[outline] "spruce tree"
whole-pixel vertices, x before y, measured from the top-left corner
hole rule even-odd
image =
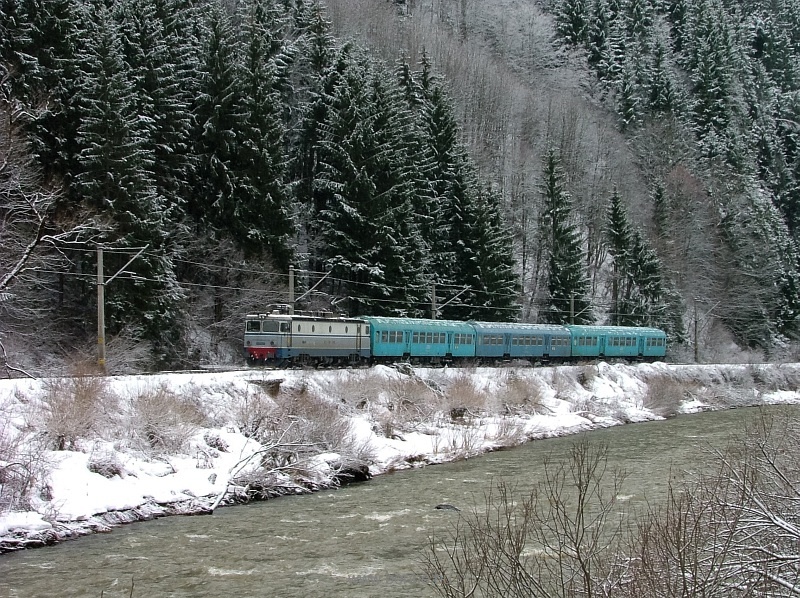
[[[244,63],[241,71],[243,120],[237,135],[240,192],[237,199],[232,232],[248,255],[268,255],[278,268],[285,271],[288,267],[292,254],[290,247],[293,225],[286,179],[284,150],[285,134],[281,117],[281,100],[277,78],[278,67],[273,60],[280,46],[275,37],[277,16],[265,0],[251,0],[244,15],[243,40]]]
[[[128,67],[124,62],[121,39],[117,24],[104,4],[97,2],[88,6],[87,37],[94,41],[79,53],[82,67],[82,83],[77,101],[81,114],[77,140],[80,150],[77,160],[79,165],[72,184],[73,193],[90,208],[111,220],[114,226],[100,237],[112,247],[105,265],[110,269],[119,268],[141,247],[148,248],[125,269],[136,274],[121,276],[109,287],[106,297],[107,328],[112,334],[132,322],[139,327],[144,337],[155,342],[158,361],[165,363],[174,358],[178,334],[177,325],[181,295],[168,261],[164,255],[166,232],[163,200],[157,193],[151,179],[152,154],[136,108],[138,103]]]
[[[413,186],[403,132],[408,126],[407,113],[399,101],[400,95],[387,81],[392,81],[382,73],[374,73],[366,60],[362,57],[348,66],[334,91],[328,120],[323,129],[319,149],[320,171],[314,185],[324,196],[325,209],[320,213],[326,267],[343,283],[339,292],[349,294],[351,314],[372,314],[417,315],[424,292],[422,265],[423,261],[422,244],[412,212]]]
[[[146,166],[151,171],[156,193],[163,198],[173,230],[172,238],[186,236],[175,234],[175,230],[183,225],[185,205],[190,196],[190,182],[194,177],[193,160],[190,153],[193,119],[186,96],[185,58],[180,48],[185,43],[172,31],[174,16],[164,14],[167,8],[178,11],[179,6],[168,0],[129,0],[120,4],[118,9],[124,53],[135,92],[136,112],[140,118],[140,129],[151,154],[152,162]]]
[[[609,203],[607,231],[609,253],[612,259],[612,304],[611,323],[615,325],[636,326],[655,326],[664,329],[674,341],[682,339],[684,333],[681,318],[682,310],[678,294],[664,278],[662,265],[656,253],[648,245],[640,232],[631,226],[620,195],[615,188]]]
[[[544,207],[541,219],[541,231],[546,241],[548,254],[548,304],[542,314],[546,322],[561,324],[579,324],[592,322],[592,315],[588,296],[589,282],[585,272],[581,236],[577,227],[573,222],[571,199],[565,185],[564,177],[557,154],[551,148],[544,159],[542,192]]]
[[[224,231],[236,231],[236,218],[237,202],[240,196],[240,182],[238,178],[239,158],[237,136],[241,128],[243,120],[239,74],[237,70],[235,40],[228,17],[222,8],[216,5],[210,10],[207,20],[208,37],[204,46],[200,74],[199,90],[193,109],[195,123],[193,151],[197,161],[197,170],[192,197],[187,203],[187,210],[200,229],[219,236]]]

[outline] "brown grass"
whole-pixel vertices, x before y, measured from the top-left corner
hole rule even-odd
[[[505,376],[504,389],[499,398],[502,403],[505,414],[529,413],[535,413],[544,409],[543,402],[544,397],[542,383],[538,378],[525,375],[511,369]]]
[[[450,411],[452,419],[461,419],[465,413],[479,413],[485,411],[488,402],[490,398],[485,390],[479,387],[472,376],[468,373],[460,373],[448,383],[444,390],[444,407]]]
[[[681,404],[685,400],[693,393],[698,391],[698,385],[691,382],[678,380],[668,375],[659,375],[647,380],[648,390],[643,402],[643,407],[662,417],[670,417],[677,414]]]
[[[191,398],[184,397],[171,390],[165,385],[161,385],[145,389],[132,398],[130,402],[131,427],[135,438],[139,441],[141,447],[157,454],[174,454],[184,452],[190,439],[196,434],[202,424],[207,420],[200,404]]]
[[[44,404],[41,426],[53,450],[72,450],[76,448],[76,444],[79,439],[85,439],[98,434],[102,423],[113,416],[114,398],[108,388],[106,378],[80,374],[72,377],[51,379],[44,383],[45,394],[42,400]]]

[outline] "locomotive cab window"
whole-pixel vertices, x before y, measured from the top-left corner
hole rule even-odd
[[[279,322],[265,320],[261,322],[262,332],[279,332]]]
[[[261,330],[261,323],[258,321],[250,320],[252,321],[247,321],[246,326],[246,332],[260,332]]]
[[[290,332],[290,326],[289,324],[284,322],[280,324],[280,332],[286,333]]]

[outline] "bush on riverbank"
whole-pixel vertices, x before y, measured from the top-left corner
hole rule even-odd
[[[607,469],[607,448],[579,439],[566,459],[553,455],[547,459],[545,476],[529,494],[519,495],[511,485],[500,481],[485,497],[484,503],[462,518],[445,537],[431,537],[424,559],[428,580],[441,597],[470,595],[514,598],[604,596],[639,598],[643,596],[724,598],[752,596],[796,596],[800,567],[800,514],[795,506],[800,500],[800,427],[788,410],[772,414],[763,413],[724,451],[710,453],[711,470],[695,477],[671,480],[666,503],[649,505],[642,513],[626,511],[620,501],[624,472]]]

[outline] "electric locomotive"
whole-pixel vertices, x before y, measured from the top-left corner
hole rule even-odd
[[[370,358],[370,324],[363,319],[342,317],[329,312],[292,313],[287,305],[274,306],[270,313],[246,315],[244,347],[251,363],[285,363],[345,364],[355,364],[366,363]]]

